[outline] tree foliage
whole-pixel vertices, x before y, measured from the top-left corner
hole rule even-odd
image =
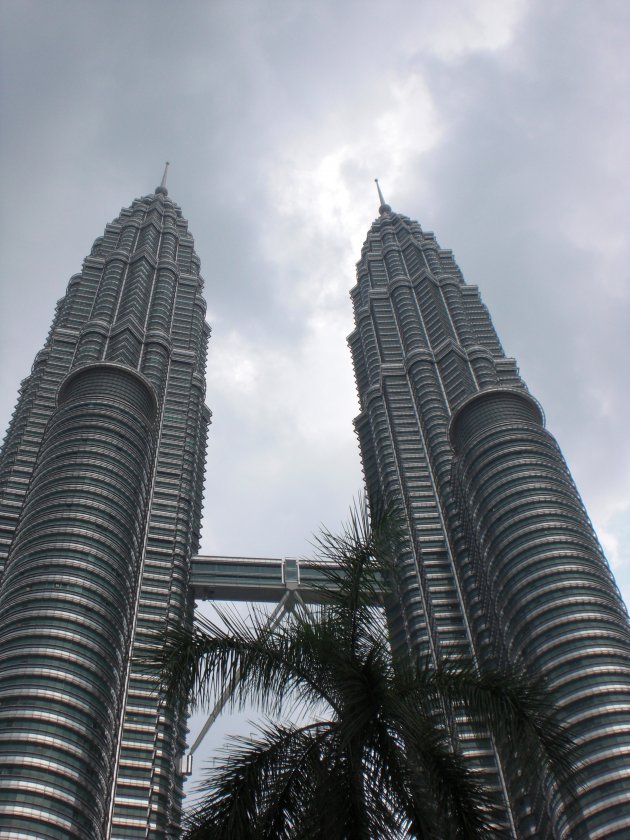
[[[192,633],[171,632],[159,657],[163,689],[177,702],[210,707],[226,685],[234,682],[233,707],[254,703],[266,717],[254,737],[233,739],[201,785],[204,796],[186,819],[189,840],[369,840],[490,838],[503,836],[501,804],[467,760],[453,722],[466,719],[469,725],[492,733],[495,743],[517,745],[524,785],[536,786],[542,773],[566,786],[571,776],[571,747],[542,684],[517,668],[480,672],[472,661],[414,662],[393,657],[378,596],[390,570],[395,537],[387,515],[371,523],[364,507],[358,505],[340,536],[324,531],[317,539],[318,556],[332,564],[327,571],[326,601],[307,615],[297,611],[271,631],[266,624],[266,615],[254,610],[245,618],[232,611],[220,610],[220,621],[199,620]]]

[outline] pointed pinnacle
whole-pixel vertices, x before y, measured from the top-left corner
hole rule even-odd
[[[169,164],[169,161],[166,161],[164,171],[161,182],[160,186],[156,188],[155,193],[161,193],[167,196],[168,192],[166,186],[166,181]]]
[[[390,205],[387,204],[383,196],[379,183],[378,179],[374,178],[376,184],[380,202],[379,212],[382,213],[390,211],[391,209]]]

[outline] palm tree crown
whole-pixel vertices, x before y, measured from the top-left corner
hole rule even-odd
[[[452,722],[465,716],[471,725],[489,729],[496,743],[516,743],[526,785],[532,769],[566,785],[571,773],[570,745],[541,684],[516,669],[482,673],[469,661],[411,662],[393,657],[378,596],[389,573],[393,538],[389,516],[372,523],[364,507],[358,506],[340,537],[325,531],[317,538],[317,547],[328,582],[326,600],[308,615],[294,611],[285,622],[269,630],[264,616],[254,610],[245,618],[223,609],[220,622],[200,620],[192,633],[171,632],[159,657],[164,690],[183,701],[208,706],[228,684],[234,683],[233,704],[255,703],[267,717],[255,737],[233,739],[224,757],[211,771],[202,785],[205,796],[188,817],[187,836],[191,840],[371,840],[488,838],[503,836],[502,808],[496,796],[484,788],[478,772],[467,765]],[[288,720],[298,711],[300,724]]]

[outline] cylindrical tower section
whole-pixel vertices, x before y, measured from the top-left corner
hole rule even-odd
[[[156,402],[151,386],[136,372],[111,364],[95,364],[72,371],[60,388],[57,408],[48,424],[0,589],[0,834],[25,838],[103,839],[121,706],[121,691],[126,665],[148,496]]]
[[[109,331],[109,325],[103,322],[90,321],[83,329],[80,334],[75,356],[75,363],[79,366],[96,362],[102,358],[107,342]]]
[[[478,345],[467,348],[468,358],[476,379],[482,389],[496,387],[498,386],[498,377],[493,357],[491,353],[485,348]]]
[[[449,275],[440,274],[440,285],[444,299],[455,328],[459,343],[463,347],[467,348],[474,344],[474,333],[472,325],[466,314],[463,306],[461,285],[457,278]]]
[[[98,293],[91,316],[92,320],[101,321],[110,325],[113,319],[125,272],[126,264],[119,251],[116,255],[110,256],[103,273]]]
[[[546,675],[557,705],[578,748],[579,769],[578,776],[580,810],[570,805],[563,817],[558,799],[554,802],[561,838],[620,839],[630,837],[630,629],[626,612],[557,443],[543,427],[542,413],[535,400],[523,392],[498,389],[483,391],[468,400],[454,415],[450,429],[451,441],[456,454],[466,502],[477,531],[487,570],[490,599],[494,604],[510,655]]]

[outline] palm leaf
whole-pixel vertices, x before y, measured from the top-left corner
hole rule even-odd
[[[356,505],[340,536],[324,530],[315,541],[327,583],[324,601],[307,616],[294,613],[282,624],[269,628],[267,614],[254,610],[245,618],[227,609],[219,609],[217,620],[201,619],[192,632],[170,631],[163,649],[151,659],[161,673],[161,689],[173,699],[209,706],[231,685],[233,707],[253,703],[267,715],[286,715],[289,708],[318,721],[302,726],[267,722],[254,739],[233,739],[223,759],[204,781],[204,798],[191,813],[188,824],[189,838],[259,838],[271,840],[456,840],[504,837],[502,804],[495,793],[485,789],[480,772],[468,766],[465,750],[459,743],[460,724],[491,735],[499,748],[517,744],[524,788],[537,793],[540,788],[539,768],[564,791],[569,789],[574,766],[572,746],[549,698],[545,684],[517,667],[483,672],[466,659],[414,663],[393,658],[379,601],[388,580],[395,586],[394,558],[401,546],[395,516],[382,511],[370,521],[365,505]]]
[[[297,816],[303,808],[311,775],[312,756],[329,734],[330,726],[329,722],[316,722],[300,727],[269,722],[264,726],[260,726],[258,737],[230,739],[223,751],[223,758],[211,770],[197,789],[206,797],[187,817],[187,836],[194,840],[241,840],[271,838],[278,840],[290,837]]]

